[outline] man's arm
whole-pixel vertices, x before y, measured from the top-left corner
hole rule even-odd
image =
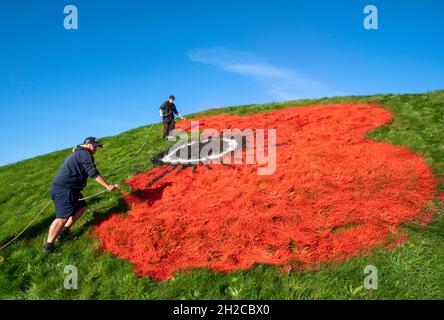
[[[80,157],[80,161],[82,165],[87,173],[89,177],[93,179],[103,186],[109,191],[111,191],[119,188],[118,185],[112,185],[108,183],[107,182],[101,175],[99,171],[97,169],[94,163],[90,154],[84,154],[86,155]]]
[[[101,175],[97,176],[94,180],[103,186],[109,191],[112,191],[116,189],[119,189],[119,186],[117,185],[112,185],[108,183],[107,182]]]
[[[173,104],[172,109],[172,110],[174,113],[175,114],[180,118],[183,120],[185,119],[177,110],[175,104]]]
[[[159,107],[159,111],[160,117],[164,118],[163,117],[165,116],[164,112],[165,114],[165,103],[164,103]]]
[[[166,102],[162,104],[159,108],[160,117],[164,118],[164,117],[168,116],[167,112],[166,112],[168,108],[167,109],[167,104]]]

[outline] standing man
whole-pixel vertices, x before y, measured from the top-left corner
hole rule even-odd
[[[72,153],[66,159],[53,181],[51,189],[51,196],[55,206],[56,219],[52,223],[49,229],[47,241],[44,247],[44,253],[49,254],[54,253],[54,242],[58,236],[61,242],[69,235],[70,227],[82,216],[86,209],[86,202],[82,200],[83,196],[81,192],[86,186],[88,177],[93,179],[103,186],[109,191],[119,189],[119,186],[110,184],[102,177],[96,167],[93,155],[96,153],[97,149],[102,146],[93,136],[85,139],[83,144],[75,147]]]
[[[163,121],[164,128],[163,133],[163,140],[168,139],[170,133],[175,127],[175,120],[174,115],[176,115],[183,120],[186,119],[178,112],[174,103],[175,97],[171,94],[168,101],[164,102],[160,107],[160,116],[162,117]]]

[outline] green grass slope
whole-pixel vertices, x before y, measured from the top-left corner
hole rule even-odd
[[[136,276],[130,263],[119,259],[101,250],[97,239],[91,236],[92,225],[99,219],[113,213],[126,211],[125,201],[118,192],[102,195],[89,201],[89,209],[85,215],[73,228],[74,238],[58,247],[58,253],[46,258],[41,252],[48,228],[53,218],[52,207],[39,217],[31,227],[17,242],[0,252],[0,298],[9,299],[263,299],[444,299],[444,228],[443,203],[436,201],[437,212],[431,224],[425,228],[412,224],[403,227],[410,237],[407,242],[391,251],[376,248],[370,257],[358,257],[337,265],[326,265],[319,271],[292,271],[284,274],[280,268],[261,264],[256,265],[250,270],[225,274],[212,272],[206,269],[196,269],[178,273],[174,280],[159,282]],[[444,171],[444,91],[435,91],[423,94],[325,98],[316,100],[302,100],[262,105],[254,105],[207,110],[193,116],[211,115],[226,113],[244,115],[292,106],[338,103],[379,103],[394,111],[396,115],[393,122],[370,133],[370,138],[408,147],[424,156],[439,180]],[[18,233],[49,200],[49,188],[52,179],[65,157],[71,152],[67,149],[0,168],[0,243],[4,243]],[[148,127],[141,127],[115,136],[102,139],[104,147],[96,156],[97,164],[103,175],[113,182],[119,183],[139,172],[149,170],[152,156],[168,147],[172,143],[161,141],[161,124],[155,124],[147,136]],[[370,291],[363,288],[364,267],[371,264],[379,268],[379,289]],[[79,270],[78,290],[64,290],[65,265],[75,265]],[[103,190],[100,186],[91,180],[83,195],[90,195]],[[146,147],[137,154],[146,136]],[[440,192],[444,191],[441,179]]]

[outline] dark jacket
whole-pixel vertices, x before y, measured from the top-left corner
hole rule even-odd
[[[66,159],[53,181],[53,186],[55,187],[82,190],[86,186],[88,177],[93,179],[97,178],[100,174],[96,167],[94,158],[92,154],[88,149],[78,145],[71,154]]]
[[[178,112],[174,103],[169,103],[169,101],[165,101],[160,107],[161,111],[162,109],[163,118],[169,117],[173,117],[174,119],[174,115],[178,115]]]

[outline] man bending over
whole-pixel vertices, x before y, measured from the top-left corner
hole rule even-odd
[[[53,181],[51,188],[51,196],[55,206],[55,212],[56,218],[50,226],[47,241],[44,247],[44,253],[49,254],[55,252],[54,243],[58,236],[61,242],[68,236],[71,226],[82,216],[86,209],[86,202],[82,200],[83,196],[81,192],[86,186],[88,177],[93,179],[103,186],[109,191],[120,189],[118,185],[109,184],[100,174],[96,167],[93,155],[96,153],[97,149],[102,146],[93,136],[85,139],[83,144],[75,147],[73,151],[66,159]]]

